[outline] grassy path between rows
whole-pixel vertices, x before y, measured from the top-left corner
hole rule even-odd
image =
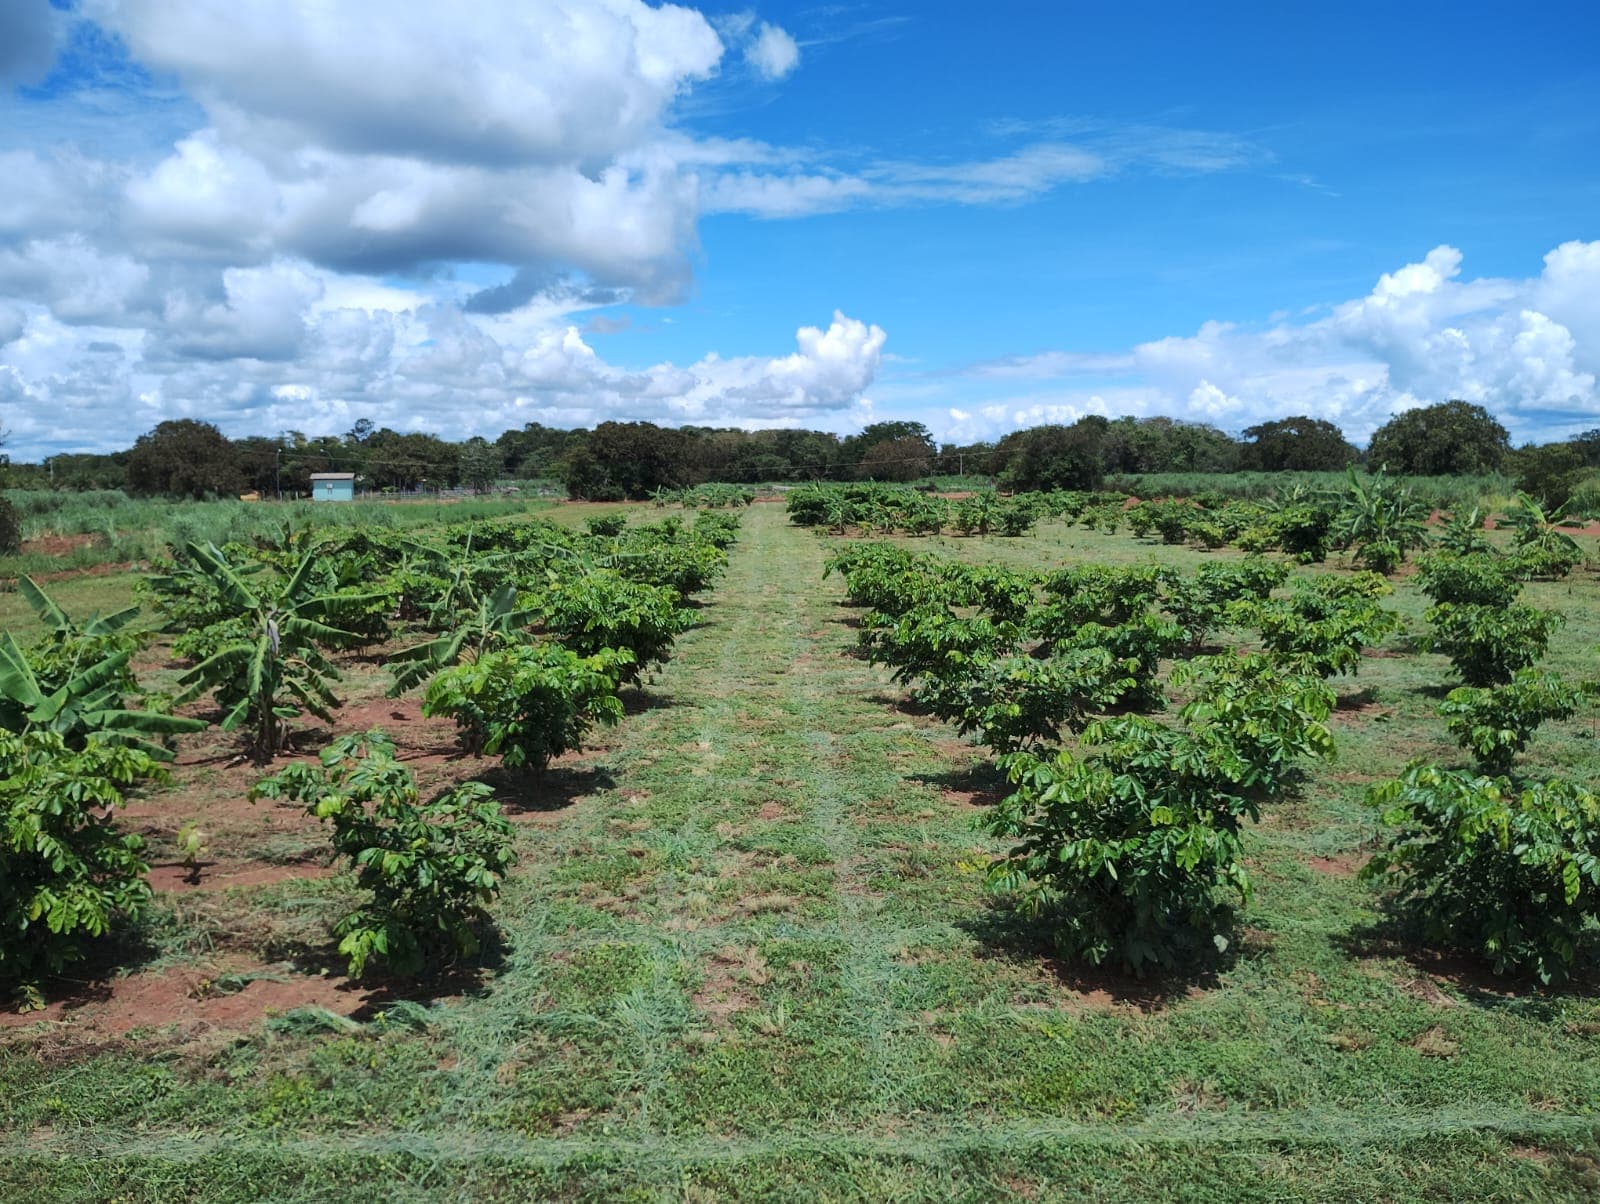
[[[969,751],[934,721],[903,711],[886,675],[847,654],[855,639],[836,582],[820,580],[827,541],[787,526],[778,507],[753,507],[725,578],[651,691],[654,705],[629,718],[593,761],[601,788],[553,811],[522,815],[521,865],[498,910],[508,952],[482,989],[431,1008],[403,1007],[362,1025],[298,1012],[208,1043],[178,1044],[157,1034],[66,1057],[23,1044],[0,1050],[0,1200],[344,1200],[379,1191],[387,1201],[469,1199],[1150,1199],[1155,1200],[1572,1199],[1598,1187],[1599,1011],[1585,998],[1521,998],[1438,979],[1351,936],[1375,920],[1362,886],[1310,868],[1307,855],[1349,852],[1361,836],[1350,792],[1332,788],[1271,818],[1251,839],[1260,886],[1239,960],[1211,981],[1167,990],[1073,976],[1001,921],[984,896]],[[1362,756],[1382,735],[1351,731],[1349,743]]]

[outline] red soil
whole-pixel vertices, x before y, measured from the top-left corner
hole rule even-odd
[[[1317,856],[1309,859],[1310,866],[1318,872],[1332,877],[1341,878],[1353,877],[1365,862],[1365,858],[1357,855],[1342,855],[1335,857],[1325,857]]]
[[[72,535],[51,535],[23,541],[21,548],[22,553],[34,553],[55,557],[64,556],[80,548],[91,546],[98,542],[99,536],[92,534],[74,534]]]
[[[346,1016],[367,1005],[369,993],[338,978],[299,974],[285,967],[249,968],[221,964],[128,975],[86,984],[82,991],[52,1002],[42,1010],[28,1013],[0,1012],[0,1032],[40,1026],[42,1033],[60,1034],[76,1041],[91,1037],[122,1037],[136,1029],[178,1027],[185,1037],[195,1037],[208,1030],[249,1028],[265,1014],[315,1006]],[[264,974],[233,990],[225,975]]]

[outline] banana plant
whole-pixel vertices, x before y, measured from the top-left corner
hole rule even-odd
[[[1480,505],[1453,511],[1448,515],[1440,533],[1439,544],[1442,549],[1460,556],[1493,554],[1497,551],[1485,533],[1485,521],[1487,514]]]
[[[1352,466],[1347,468],[1347,490],[1334,532],[1337,544],[1344,548],[1356,547],[1356,559],[1365,566],[1385,574],[1392,572],[1404,559],[1406,551],[1425,544],[1428,508],[1416,498],[1409,487],[1386,476],[1381,470],[1366,483],[1359,479]]]
[[[316,593],[316,555],[308,552],[281,584],[249,582],[214,545],[187,547],[191,564],[213,587],[228,617],[208,629],[210,653],[180,677],[178,703],[189,701],[210,689],[225,712],[220,725],[225,731],[246,727],[250,752],[258,759],[269,759],[284,747],[288,733],[284,723],[305,711],[331,724],[331,709],[339,704],[330,687],[339,672],[318,646],[336,647],[358,642],[360,637],[331,623],[340,610],[370,598]]]
[[[520,633],[539,616],[537,609],[517,607],[517,589],[514,583],[505,583],[486,597],[472,594],[470,583],[464,583],[460,593],[476,598],[476,606],[459,625],[435,638],[403,650],[389,658],[389,666],[395,678],[387,696],[397,697],[425,681],[439,671],[488,649],[516,643]]]
[[[401,617],[420,620],[431,631],[449,631],[459,624],[461,614],[473,611],[481,601],[480,582],[505,576],[511,568],[509,555],[496,552],[473,554],[473,535],[469,533],[462,548],[440,548],[410,538],[399,543],[403,555],[393,575]]]
[[[1570,529],[1581,525],[1562,518],[1525,492],[1518,492],[1506,516],[1508,525],[1515,530],[1515,552],[1532,576],[1547,577],[1564,577],[1582,560],[1583,554],[1578,544],[1562,527]]]
[[[92,734],[108,742],[135,748],[158,760],[172,760],[173,753],[146,737],[204,730],[205,721],[149,711],[127,709],[122,692],[132,651],[124,650],[105,655],[56,684],[40,677],[28,656],[9,632],[0,636],[0,729],[20,734],[38,730],[54,733],[71,747],[82,748]]]
[[[116,652],[135,652],[145,643],[146,634],[128,630],[141,611],[136,604],[103,616],[98,611],[81,621],[73,619],[36,581],[24,575],[18,579],[18,590],[47,630],[44,636],[29,650],[28,657],[35,676],[46,684],[45,693]],[[122,694],[137,691],[137,684],[131,672],[124,669],[119,685]]]
[[[31,577],[24,575],[17,580],[17,588],[39,619],[56,638],[63,639],[77,637],[102,637],[114,635],[123,630],[141,612],[138,605],[130,606],[103,616],[97,611],[81,622],[73,620]]]

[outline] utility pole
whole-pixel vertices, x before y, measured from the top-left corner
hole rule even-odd
[[[281,479],[281,454],[282,450],[281,445],[275,448],[275,489],[278,502],[282,502]]]

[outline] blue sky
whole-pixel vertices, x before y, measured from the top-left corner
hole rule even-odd
[[[1074,5],[924,3],[661,8],[633,0],[545,0],[441,6],[346,0],[329,13],[310,1],[12,0],[0,14],[0,307],[0,418],[15,458],[123,446],[164,417],[204,417],[231,434],[344,431],[358,418],[458,437],[539,421],[565,427],[612,419],[851,430],[878,418],[917,418],[945,440],[991,439],[1014,427],[1096,413],[1169,414],[1234,430],[1296,412],[1332,418],[1360,441],[1394,411],[1455,396],[1484,403],[1523,441],[1600,427],[1600,11],[1588,4]]]

